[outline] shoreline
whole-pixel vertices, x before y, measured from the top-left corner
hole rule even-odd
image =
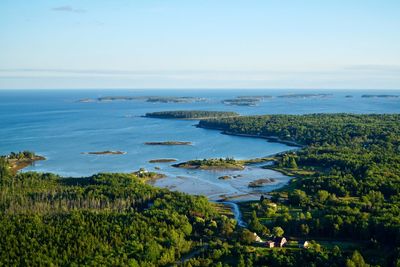
[[[302,148],[305,146],[301,144],[294,141],[286,140],[284,140],[276,136],[269,136],[250,134],[246,134],[236,133],[230,132],[220,128],[216,128],[200,126],[198,123],[195,127],[208,130],[216,130],[220,131],[220,134],[235,136],[245,137],[256,138],[264,139],[270,142],[279,143],[291,146]],[[282,153],[287,151],[283,151],[279,153]]]
[[[259,138],[264,139],[270,142],[272,142],[284,144],[291,146],[303,148],[304,146],[294,141],[280,139],[279,137],[273,136],[254,135],[248,134],[242,134],[230,132],[222,131],[221,134],[229,135],[234,136],[250,137],[255,138]],[[282,153],[287,151],[282,151],[284,152],[279,152]]]
[[[30,159],[24,158],[26,159],[15,160],[13,159],[8,161],[10,165],[10,169],[13,173],[17,173],[19,171],[24,169],[29,166],[33,165],[36,161],[40,161],[45,160],[47,159],[43,156],[39,156],[37,155]]]

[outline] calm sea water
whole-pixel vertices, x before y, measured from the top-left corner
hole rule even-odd
[[[168,178],[158,181],[156,185],[196,194],[204,194],[216,199],[223,194],[232,195],[245,194],[254,192],[247,187],[249,181],[267,177],[276,178],[278,182],[260,189],[266,191],[286,183],[289,178],[278,173],[254,166],[239,172],[227,171],[223,172],[184,170],[170,167],[170,163],[149,164],[148,160],[160,158],[175,158],[179,161],[217,157],[233,157],[239,159],[260,157],[292,149],[288,146],[259,139],[222,135],[218,131],[201,129],[194,127],[195,121],[169,120],[141,118],[147,112],[170,110],[220,110],[235,111],[243,115],[264,114],[296,114],[334,112],[369,113],[400,113],[400,98],[361,98],[361,94],[395,94],[400,95],[400,91],[342,91],[256,90],[64,90],[13,91],[2,90],[0,94],[0,154],[7,154],[12,151],[30,150],[48,158],[26,169],[30,171],[52,172],[65,176],[86,176],[100,172],[131,172],[142,167],[152,171],[157,165]],[[208,98],[206,102],[178,104],[174,103],[150,103],[143,101],[119,101],[103,103],[80,103],[79,99],[113,95],[126,96],[192,96]],[[242,95],[281,95],[290,93],[332,93],[331,98],[275,98],[265,100],[255,107],[224,105],[221,100]],[[167,140],[188,141],[193,142],[193,146],[146,146],[143,142]],[[81,152],[119,150],[128,152],[124,155],[85,155]],[[225,181],[217,180],[220,175],[239,175],[243,177]],[[350,94],[353,98],[345,98]]]

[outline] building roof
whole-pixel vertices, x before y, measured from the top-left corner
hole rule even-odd
[[[280,243],[287,240],[286,239],[285,237],[276,237],[274,240],[275,243]]]

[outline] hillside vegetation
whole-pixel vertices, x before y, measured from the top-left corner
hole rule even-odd
[[[276,226],[282,227],[287,234],[304,238],[309,237],[360,240],[367,243],[371,251],[380,251],[379,256],[372,257],[380,264],[393,266],[399,257],[400,237],[400,115],[309,114],[311,115],[270,115],[203,120],[199,122],[200,127],[218,129],[229,133],[265,136],[276,136],[283,140],[294,141],[306,146],[296,152],[284,153],[275,157],[275,165],[271,168],[296,176],[288,186],[272,194],[275,201],[281,200],[282,205],[278,212],[265,203],[256,203],[250,207],[262,220],[265,226],[270,228]],[[379,262],[383,257],[387,258]]]

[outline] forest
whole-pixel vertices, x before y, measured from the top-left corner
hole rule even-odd
[[[232,216],[232,212],[222,203],[214,203],[201,196],[192,196],[146,185],[146,173],[119,174],[103,173],[81,178],[66,178],[47,173],[23,172],[16,173],[11,172],[7,157],[0,157],[0,265],[6,266],[79,265],[136,266],[348,266],[400,266],[400,115],[311,114],[307,115],[275,115],[208,119],[199,121],[200,127],[218,129],[229,133],[279,137],[280,139],[300,143],[302,147],[270,157],[274,164],[264,166],[294,176],[288,185],[263,196],[257,201],[239,203],[246,225],[240,227]],[[256,233],[263,241],[283,236],[288,239],[287,245],[281,248],[267,248],[264,243],[257,242]],[[307,249],[298,246],[305,240],[309,242]]]
[[[301,149],[276,155],[274,164],[271,168],[295,177],[288,186],[271,193],[271,198],[248,206],[248,219],[259,220],[264,223],[257,224],[260,229],[280,226],[287,234],[301,238],[321,238],[343,240],[356,240],[365,245],[364,254],[369,255],[372,262],[385,266],[398,266],[400,246],[400,115],[312,114],[308,115],[269,115],[201,120],[198,127],[216,129],[233,134],[248,134],[264,137],[277,137],[282,140],[294,141],[305,146]],[[269,201],[279,203],[278,208],[270,208]]]
[[[0,266],[59,266],[63,265],[74,266],[89,265],[126,266],[162,266],[174,263],[182,256],[208,240],[219,235],[225,228],[235,227],[235,221],[217,213],[215,205],[208,202],[205,197],[196,197],[153,187],[141,181],[146,178],[131,174],[100,174],[84,178],[63,178],[53,174],[28,172],[14,175],[10,172],[4,159],[0,159],[1,190],[0,199]]]

